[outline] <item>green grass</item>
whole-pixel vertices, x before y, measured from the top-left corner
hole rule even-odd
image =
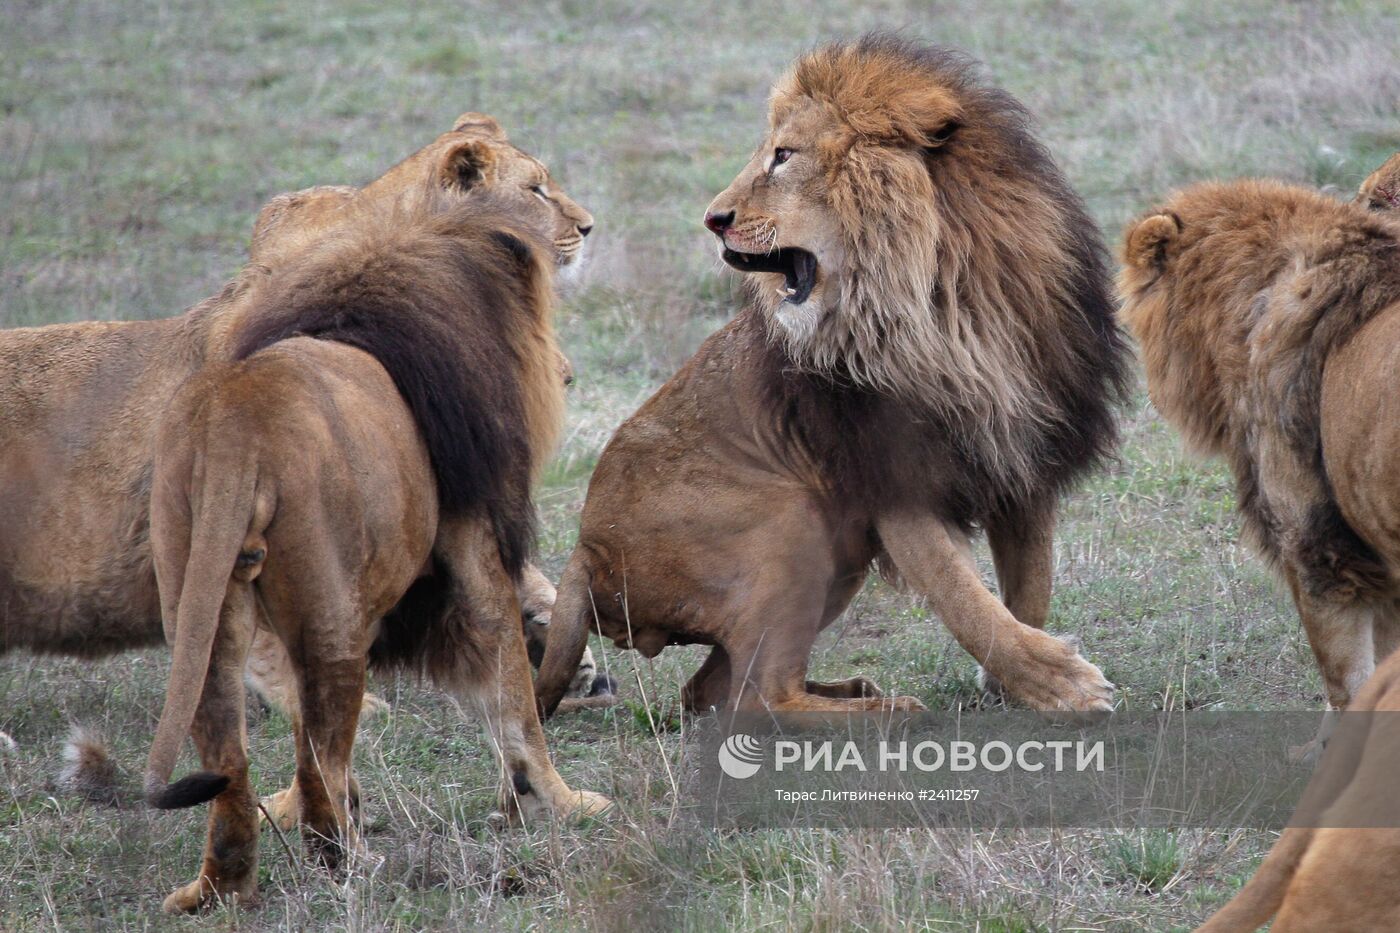
[[[213,292],[241,262],[254,210],[272,194],[314,183],[362,183],[436,134],[465,109],[492,113],[598,217],[590,264],[563,307],[560,334],[577,370],[566,444],[541,491],[543,565],[556,574],[571,546],[588,475],[608,436],[732,310],[736,292],[698,219],[760,138],[766,89],[788,60],[817,41],[883,25],[969,49],[1038,116],[1049,144],[1109,235],[1175,184],[1255,173],[1349,190],[1400,144],[1400,11],[1382,0],[1297,4],[1122,0],[911,3],[787,2],[756,8],[722,3],[383,4],[244,0],[106,4],[9,0],[0,9],[0,326],[166,316]],[[145,757],[169,664],[159,650],[89,664],[19,655],[0,659],[0,726],[20,741],[19,753],[0,758],[0,929],[697,929],[1169,930],[1193,926],[1241,884],[1272,837],[1256,833],[697,832],[676,827],[668,771],[678,765],[689,727],[675,715],[679,687],[702,658],[698,649],[669,649],[654,662],[602,647],[601,660],[622,683],[627,703],[550,724],[552,751],[568,781],[617,796],[621,816],[585,827],[490,833],[496,767],[478,732],[440,694],[406,681],[376,681],[395,713],[365,725],[356,753],[374,862],[335,882],[264,837],[261,908],[185,921],[159,917],[159,899],[197,866],[204,814],[100,808],[53,795],[46,787],[71,720],[95,725],[132,768]],[[1127,408],[1121,455],[1067,502],[1058,537],[1053,631],[1075,634],[1118,686],[1125,708],[1316,708],[1322,690],[1292,607],[1239,544],[1231,483],[1221,467],[1191,460],[1141,396]],[[943,710],[976,701],[973,664],[914,599],[872,582],[817,648],[814,677],[863,675]],[[284,720],[252,710],[249,736],[258,787],[271,792],[290,777],[291,745]]]

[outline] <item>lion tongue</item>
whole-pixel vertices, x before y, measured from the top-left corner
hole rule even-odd
[[[816,260],[813,254],[804,250],[792,250],[790,254],[791,269],[786,270],[785,283],[787,290],[785,300],[796,305],[804,303],[810,295],[815,285]]]

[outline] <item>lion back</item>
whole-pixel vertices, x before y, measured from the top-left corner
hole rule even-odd
[[[536,517],[530,495],[531,478],[548,454],[562,417],[563,391],[555,372],[557,352],[552,329],[552,266],[547,239],[488,203],[442,209],[426,206],[361,215],[268,283],[240,325],[232,355],[240,360],[289,337],[306,336],[348,344],[371,354],[387,371],[414,417],[431,459],[441,511],[446,515],[489,515],[506,570],[517,579],[532,547]]]

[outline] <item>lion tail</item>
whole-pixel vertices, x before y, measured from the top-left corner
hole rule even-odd
[[[173,642],[173,661],[164,705],[149,754],[144,782],[146,801],[157,809],[183,808],[203,803],[220,794],[229,783],[229,776],[202,770],[168,784],[182,744],[191,727],[203,692],[228,586],[254,518],[257,494],[255,465],[250,455],[222,459],[231,468],[208,471],[201,482],[196,481],[191,507],[188,557],[179,591]],[[160,505],[153,501],[152,522],[156,524]]]
[[[546,718],[554,713],[574,677],[587,644],[589,632],[589,620],[592,616],[589,558],[584,547],[577,547],[563,573],[546,640],[545,653],[536,678],[535,696],[541,717]]]

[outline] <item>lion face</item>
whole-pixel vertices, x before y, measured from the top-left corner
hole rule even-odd
[[[454,128],[404,160],[362,189],[345,186],[322,186],[276,197],[264,207],[255,224],[250,259],[267,265],[275,258],[284,257],[317,237],[344,217],[343,207],[353,203],[403,201],[420,196],[426,185],[454,196],[489,194],[495,203],[515,205],[524,221],[550,233],[559,267],[577,266],[582,258],[585,239],[595,223],[590,213],[570,198],[551,177],[543,163],[509,143],[503,130],[491,116],[467,112],[456,119]]]
[[[953,287],[962,248],[942,257],[945,224],[932,155],[945,149],[961,126],[963,107],[954,89],[960,78],[939,63],[928,63],[897,43],[875,40],[824,48],[801,58],[772,90],[766,139],[731,185],[711,203],[704,222],[721,240],[720,255],[726,263],[744,272],[775,337],[785,342],[794,360],[814,370],[840,371],[857,381],[886,390],[923,394],[923,375],[911,370],[902,350],[933,338],[940,270]],[[948,382],[939,374],[928,382]]]
[[[363,190],[365,196],[398,196],[418,190],[425,179],[452,194],[488,193],[496,200],[519,201],[524,217],[549,229],[560,267],[574,264],[581,260],[585,238],[595,225],[592,215],[569,197],[551,177],[543,163],[511,144],[499,124],[490,116],[470,112],[457,117],[453,129],[399,164]]]
[[[811,101],[772,129],[734,182],[710,204],[704,223],[720,238],[720,258],[738,270],[755,274],[762,295],[777,298],[766,303],[778,324],[791,336],[799,340],[810,338],[834,294],[833,274],[843,266],[844,245],[839,234],[839,222],[828,201],[827,167],[823,163],[823,148],[831,146],[835,129],[829,115],[818,105]]]

